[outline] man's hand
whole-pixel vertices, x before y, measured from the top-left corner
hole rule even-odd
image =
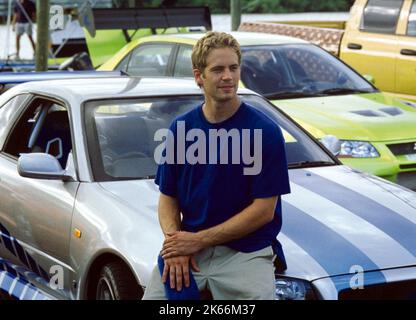
[[[12,26],[12,31],[15,32],[16,28],[14,24]]]
[[[199,267],[198,267],[194,257],[192,256],[179,256],[172,258],[164,259],[164,268],[162,276],[162,282],[165,283],[169,274],[170,282],[170,288],[172,289],[176,288],[178,292],[181,291],[183,284],[188,288],[190,284],[189,269],[189,264],[194,271],[200,271]]]
[[[163,244],[163,247],[161,253],[162,258],[166,259],[179,256],[186,256],[191,255],[195,253],[204,248],[203,242],[200,236],[196,233],[187,232],[183,231],[177,231],[175,232],[170,232],[166,234],[166,238]]]

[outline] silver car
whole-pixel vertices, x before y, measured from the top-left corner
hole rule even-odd
[[[115,77],[111,78],[44,81],[18,85],[0,96],[0,294],[19,299],[141,299],[163,241],[157,217],[158,189],[153,180],[157,166],[154,156],[155,149],[163,143],[154,137],[160,128],[167,128],[174,118],[201,103],[203,96],[192,80]],[[414,298],[416,294],[416,194],[407,189],[342,165],[321,145],[278,109],[260,96],[243,88],[239,93],[242,100],[261,110],[281,126],[285,138],[292,193],[283,197],[283,227],[278,236],[286,255],[287,269],[282,271],[281,264],[276,264],[276,299],[333,299]]]

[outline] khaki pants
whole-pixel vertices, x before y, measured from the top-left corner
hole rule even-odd
[[[268,247],[254,252],[247,253],[239,252],[225,246],[216,246],[199,251],[195,256],[197,264],[201,271],[199,272],[192,271],[194,277],[200,291],[207,289],[210,290],[214,300],[273,300],[275,297],[275,286],[274,277],[273,254],[272,248]],[[143,297],[144,300],[166,300],[164,288],[158,267],[156,266],[153,271],[150,280]]]

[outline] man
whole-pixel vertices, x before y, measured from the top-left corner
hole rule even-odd
[[[178,145],[177,128],[184,124],[188,133],[192,130],[202,130],[208,139],[211,130],[239,133],[244,137],[243,131],[248,129],[253,140],[241,139],[246,145],[235,147],[235,139],[223,149],[221,144],[206,146],[209,162],[192,164],[189,158],[181,165],[177,150],[174,164],[160,164],[155,182],[159,185],[161,192],[159,202],[159,219],[165,238],[161,254],[163,264],[154,270],[149,284],[145,292],[144,299],[165,299],[170,289],[185,293],[194,277],[200,291],[208,289],[214,299],[275,299],[273,256],[272,246],[281,227],[281,202],[279,196],[290,192],[283,137],[280,128],[266,116],[252,107],[240,101],[237,92],[240,76],[241,51],[238,43],[229,33],[209,32],[194,45],[192,56],[193,71],[196,82],[203,89],[205,100],[203,104],[175,120],[170,127],[175,141],[167,142],[166,149]],[[254,159],[261,159],[261,169],[248,172],[242,163],[234,160],[242,158],[241,150],[248,146],[255,152]],[[193,142],[186,141],[186,150]]]
[[[34,52],[35,52],[35,45],[34,41],[32,37],[32,22],[35,22],[36,18],[36,9],[35,5],[32,1],[28,0],[17,0],[17,1],[14,7],[14,13],[12,23],[12,27],[13,31],[16,31],[16,58],[19,59],[20,55],[20,42],[21,36],[25,33],[27,34],[31,44]]]

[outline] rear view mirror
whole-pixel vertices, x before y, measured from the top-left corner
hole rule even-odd
[[[51,155],[46,153],[31,153],[29,154],[23,154],[19,157],[17,169],[19,174],[23,177],[40,179],[55,180],[61,180],[65,181],[72,180],[72,176],[68,175],[62,167],[57,159]]]

